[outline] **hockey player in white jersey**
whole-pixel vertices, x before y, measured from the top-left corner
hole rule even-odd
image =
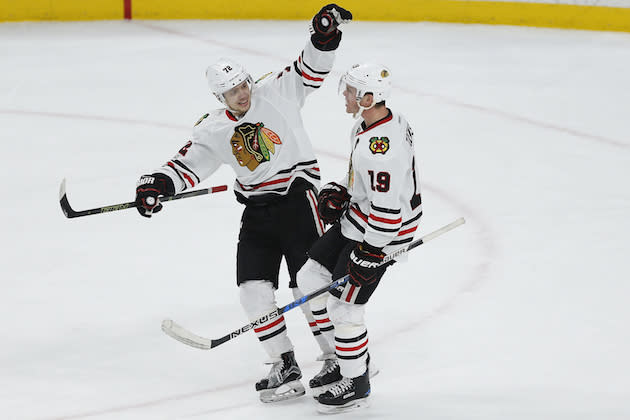
[[[387,265],[379,265],[386,254],[412,241],[422,214],[418,174],[413,141],[413,132],[406,119],[400,114],[389,109],[385,103],[391,92],[391,77],[389,68],[376,64],[354,65],[340,80],[340,90],[345,99],[346,112],[360,118],[351,131],[350,140],[351,152],[347,177],[340,183],[332,182],[323,187],[319,196],[319,214],[325,222],[333,224],[309,251],[309,259],[298,274],[298,285],[305,293],[309,293],[349,274],[349,282],[330,292],[310,301],[314,317],[321,328],[333,327],[322,333],[336,350],[335,355],[328,356],[328,369],[309,383],[318,401],[318,410],[324,413],[335,413],[366,406],[371,391],[367,328],[364,319],[365,306],[387,269]]]
[[[206,74],[211,91],[225,107],[203,115],[194,127],[191,138],[172,159],[149,175],[143,175],[137,183],[136,200],[140,214],[149,217],[161,210],[159,196],[169,196],[195,186],[211,175],[223,164],[229,164],[236,174],[234,188],[237,200],[246,206],[242,215],[237,254],[237,281],[241,303],[251,322],[276,308],[275,291],[278,287],[278,277],[281,260],[285,259],[290,276],[290,285],[296,298],[303,296],[297,287],[296,274],[307,259],[306,251],[323,232],[324,226],[317,213],[317,190],[320,178],[318,163],[303,124],[300,112],[307,96],[319,88],[332,68],[336,50],[341,40],[339,25],[352,19],[350,11],[331,3],[321,9],[312,19],[310,40],[294,62],[283,69],[255,83],[243,66],[229,59],[221,59],[207,69]],[[283,316],[258,325],[254,330],[272,365],[269,375],[255,384],[262,402],[274,402],[304,395],[305,390],[300,380],[302,373],[294,357],[293,346],[287,334],[285,320]],[[306,306],[305,313],[323,353],[328,355],[332,351]]]

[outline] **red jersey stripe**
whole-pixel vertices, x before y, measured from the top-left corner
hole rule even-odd
[[[361,212],[354,207],[352,207],[351,210],[364,221],[366,222],[368,221],[366,216]]]
[[[173,163],[172,162],[168,162],[167,165],[173,169],[175,171],[180,174],[190,183],[191,187],[195,187],[195,183],[190,176],[183,172],[177,169]]]
[[[401,216],[397,219],[389,219],[373,215],[374,214],[370,214],[369,217],[369,218],[378,222],[380,222],[390,224],[397,224],[401,222],[402,220]]]
[[[350,285],[349,293],[348,294],[345,300],[347,301],[345,302],[351,302],[352,297],[356,288],[354,285]]]
[[[271,181],[261,183],[251,189],[258,189],[265,186],[272,185],[288,181],[292,178],[290,177],[286,177],[288,178],[282,178]]]
[[[309,80],[316,81],[320,82],[324,80],[323,78],[314,77],[307,74],[306,74],[305,70],[301,65],[302,76]],[[298,57],[298,60],[301,64],[302,62],[302,61],[301,57]]]
[[[398,233],[398,236],[401,236],[415,231],[416,229],[417,231],[417,226],[414,227],[409,229],[403,230]]]
[[[336,350],[342,351],[346,351],[350,352],[351,351],[355,351],[360,349],[364,347],[368,344],[368,340],[366,339],[363,343],[357,346],[353,347],[342,347],[336,346]]]
[[[311,202],[313,207],[317,222],[321,230],[322,234],[325,232],[325,228],[323,223],[319,215],[319,213],[317,203],[317,199],[312,191],[308,190],[307,193],[308,198]]]
[[[272,323],[268,325],[255,329],[254,330],[256,333],[264,331],[273,327],[279,324],[280,323],[284,322],[284,316],[281,317]]]
[[[195,182],[193,181],[191,177],[186,174],[182,172],[182,174],[187,180],[191,185],[191,187],[194,187],[195,186]]]

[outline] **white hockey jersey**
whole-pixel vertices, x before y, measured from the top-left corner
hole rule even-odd
[[[384,247],[383,251],[387,254],[412,241],[422,213],[418,167],[415,157],[413,131],[403,116],[390,110],[388,116],[368,127],[361,119],[353,128],[351,138],[351,155],[347,181],[348,192],[351,194],[350,207],[341,219],[341,227],[343,235],[348,238],[360,242],[365,241],[376,247]]]
[[[214,173],[221,164],[229,164],[237,174],[233,190],[250,199],[287,194],[292,183],[298,178],[304,178],[318,188],[320,177],[318,164],[308,136],[305,130],[300,112],[306,96],[319,88],[332,68],[335,51],[324,52],[316,49],[309,40],[298,59],[278,73],[265,77],[254,85],[251,97],[251,107],[243,117],[238,119],[224,107],[203,116],[194,127],[191,140],[169,161],[156,171],[168,175],[173,181],[177,192],[193,187]]]

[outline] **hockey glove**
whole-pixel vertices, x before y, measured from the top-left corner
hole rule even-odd
[[[381,264],[385,256],[381,248],[374,247],[366,242],[361,243],[363,244],[358,244],[351,253],[349,258],[348,267],[349,280],[354,286],[359,287],[371,284],[378,280],[384,273],[388,264],[382,265]]]
[[[334,182],[332,182],[325,185],[320,192],[318,198],[318,212],[322,220],[326,223],[331,224],[337,221],[343,214],[349,205],[350,195],[345,187]]]
[[[167,196],[174,195],[175,191],[173,181],[166,175],[159,173],[155,173],[151,175],[144,175],[138,180],[136,190],[136,203],[138,212],[145,217],[151,217],[153,213],[159,212],[163,207],[159,200],[159,196]]]
[[[313,18],[311,24],[311,41],[316,48],[322,51],[331,51],[337,48],[341,40],[341,31],[337,30],[338,25],[348,22],[352,19],[352,13],[349,11],[335,4],[328,4],[321,9]]]

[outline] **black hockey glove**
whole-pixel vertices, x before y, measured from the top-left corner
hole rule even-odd
[[[341,32],[337,28],[340,24],[348,22],[352,19],[352,13],[349,11],[335,4],[328,4],[321,9],[313,18],[311,24],[311,41],[316,48],[322,51],[331,51],[337,48],[341,40]]]
[[[159,173],[155,173],[151,175],[144,175],[138,180],[136,190],[136,203],[138,212],[145,217],[151,217],[153,213],[159,212],[163,207],[159,200],[158,196],[167,196],[174,195],[175,191],[173,181],[166,175]]]
[[[349,281],[356,287],[368,285],[373,283],[379,279],[385,271],[388,264],[380,265],[386,255],[382,252],[382,248],[376,248],[366,242],[357,245],[351,253],[348,262],[348,273],[350,277]]]
[[[337,221],[343,214],[349,205],[350,195],[345,187],[334,182],[332,182],[325,185],[320,192],[318,198],[318,212],[322,220],[326,223],[331,224]]]

